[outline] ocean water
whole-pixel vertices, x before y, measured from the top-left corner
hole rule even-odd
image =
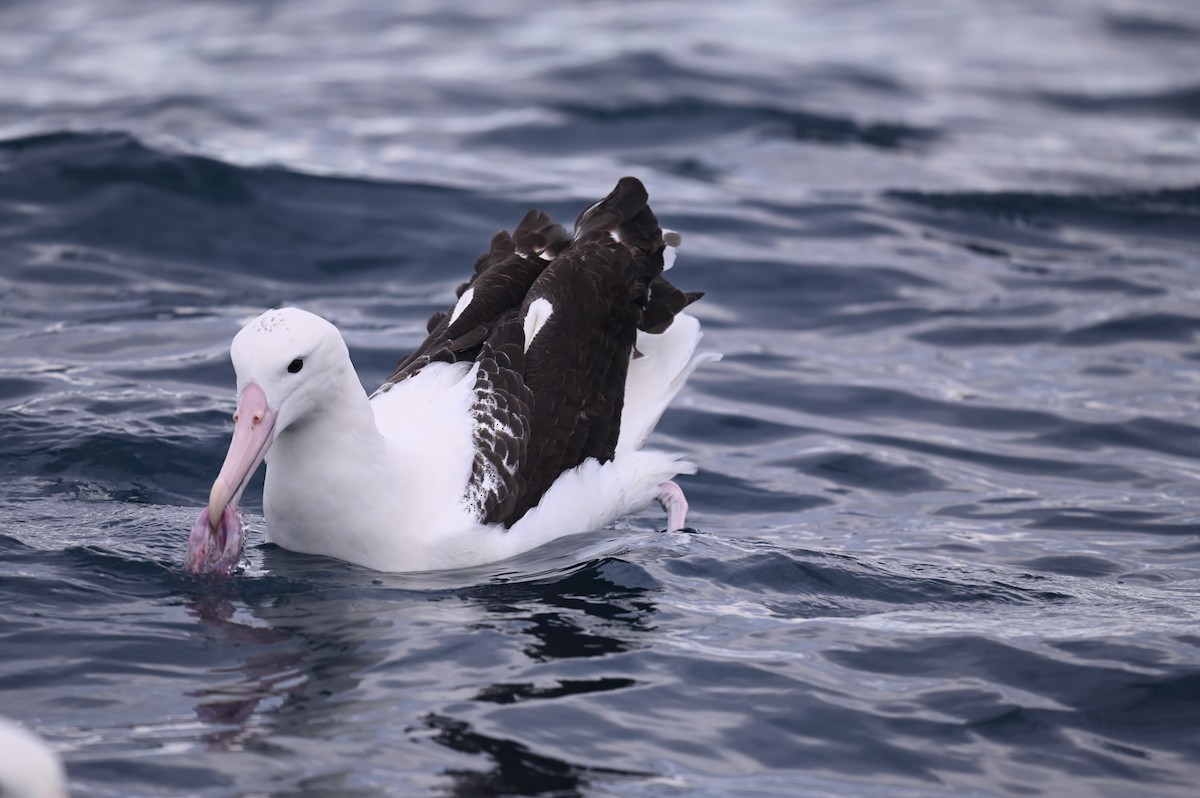
[[[65,758],[75,796],[1115,796],[1193,796],[1200,773],[1200,6],[1187,0],[683,3],[679,0],[568,3],[43,1],[0,4],[0,712],[37,730]],[[700,473],[679,480],[691,501],[690,530],[667,535],[658,508],[510,561],[466,572],[388,575],[264,545],[260,476],[246,493],[249,542],[244,568],[228,581],[181,574],[186,534],[224,457],[234,397],[228,342],[245,320],[281,302],[307,307],[340,325],[366,387],[374,388],[451,294],[491,235],[536,205],[567,221],[627,173],[644,179],[660,220],[685,236],[673,280],[708,295],[695,308],[721,361],[697,372],[651,441],[693,458]]]

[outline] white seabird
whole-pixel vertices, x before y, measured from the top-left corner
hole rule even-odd
[[[681,529],[688,504],[672,478],[695,468],[674,454],[643,449],[642,444],[696,365],[716,355],[697,354],[700,322],[682,310],[701,295],[678,291],[662,275],[674,260],[679,234],[661,231],[640,181],[627,177],[605,198],[582,211],[572,235],[545,214],[531,210],[512,233],[497,233],[453,307],[430,318],[427,340],[370,397],[364,392],[338,329],[317,315],[295,308],[268,310],[241,330],[230,347],[239,392],[234,431],[227,458],[189,537],[188,570],[227,573],[235,567],[243,546],[237,503],[247,482],[264,458],[267,463],[264,504],[268,540],[290,550],[334,557],[374,569],[395,572],[464,567],[507,558],[557,538],[599,528],[657,499],[668,512],[668,529]]]

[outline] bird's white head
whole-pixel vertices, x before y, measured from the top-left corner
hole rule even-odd
[[[304,424],[321,407],[328,406],[353,372],[346,345],[336,327],[323,318],[295,307],[270,310],[246,325],[234,338],[230,352],[237,377],[238,398],[233,436],[223,466],[211,490],[207,514],[202,513],[189,537],[188,569],[196,571],[232,571],[241,553],[241,524],[236,515],[236,506],[244,489],[277,437],[287,430]]]
[[[262,393],[268,408],[275,416],[274,422],[276,434],[299,422],[324,403],[330,392],[336,389],[350,364],[348,350],[338,329],[324,318],[297,308],[283,308],[267,311],[245,326],[233,339],[230,352],[237,377],[239,407],[248,387],[256,386]]]

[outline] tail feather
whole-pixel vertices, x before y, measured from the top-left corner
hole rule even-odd
[[[631,361],[626,382],[622,425],[616,449],[617,453],[635,450],[641,446],[657,424],[664,411],[681,389],[695,368],[703,363],[721,359],[718,353],[695,351],[702,337],[699,320],[686,313],[680,313],[674,317],[674,322],[661,333],[638,332],[637,349],[641,356]]]

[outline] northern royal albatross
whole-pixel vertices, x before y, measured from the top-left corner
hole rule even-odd
[[[662,275],[673,262],[679,235],[661,230],[641,182],[626,176],[608,196],[581,212],[572,235],[543,212],[531,210],[511,234],[498,232],[449,311],[430,318],[427,338],[373,394],[365,395],[336,326],[295,307],[267,311],[240,331],[230,347],[239,391],[233,436],[223,467],[188,539],[188,570],[229,573],[240,559],[243,532],[236,503],[258,464],[267,459],[264,501],[268,540],[290,550],[330,556],[378,570],[401,572],[463,567],[507,558],[558,537],[597,529],[657,499],[668,513],[668,529],[683,528],[688,503],[672,478],[695,468],[672,454],[640,448],[696,364],[712,356],[696,355],[701,325],[682,310],[700,295],[678,291]]]

